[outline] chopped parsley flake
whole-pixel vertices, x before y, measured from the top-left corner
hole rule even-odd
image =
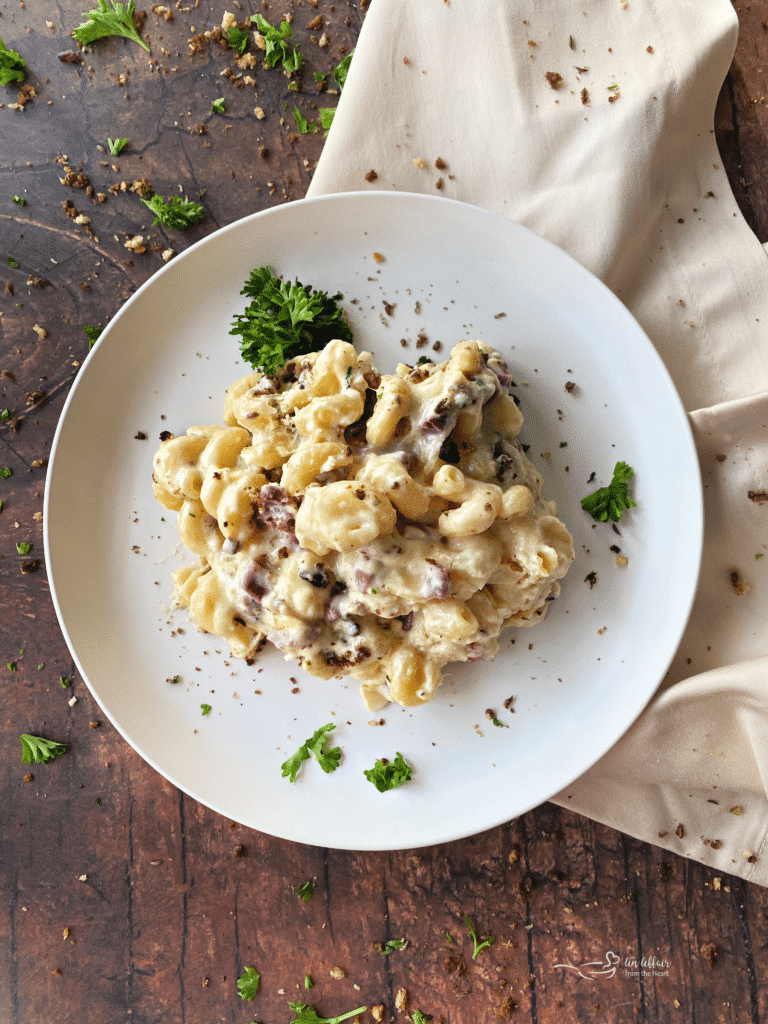
[[[242,999],[249,1001],[253,1000],[258,990],[260,982],[260,975],[253,966],[247,966],[237,982],[237,988]]]
[[[354,49],[340,63],[333,71],[333,77],[341,92],[345,85],[349,68],[354,53]],[[333,122],[335,114],[335,108],[327,107],[321,107],[319,111],[320,119],[320,125],[326,136]]]
[[[401,753],[397,752],[394,761],[390,762],[385,759],[377,759],[373,768],[369,770],[364,770],[365,777],[376,787],[379,792],[384,792],[398,787],[411,779],[412,768],[405,761]]]
[[[111,155],[118,156],[124,151],[127,146],[129,141],[128,138],[121,138],[113,139],[109,138],[107,139],[109,150]]]
[[[30,734],[21,734],[20,739],[22,747],[22,763],[47,763],[66,752],[67,748],[66,744],[61,743]]]
[[[354,50],[345,57],[333,71],[333,76],[340,90],[343,89],[346,83],[348,72],[354,52]]]
[[[93,346],[98,339],[104,328],[88,325],[84,325],[83,328],[84,333],[88,336],[89,342],[89,348]]]
[[[397,950],[404,948],[407,944],[408,940],[404,939],[394,939],[382,944],[380,951],[381,955],[389,955]]]
[[[17,205],[24,208],[27,204],[24,198],[17,195],[12,196],[12,202]]]
[[[212,711],[212,706],[203,702],[200,706],[202,712],[202,716],[206,716]]]
[[[110,36],[119,36],[130,39],[149,51],[149,47],[139,35],[133,20],[136,8],[135,0],[128,0],[125,7],[117,0],[111,0],[111,7],[107,0],[98,0],[98,8],[92,10],[83,15],[89,19],[73,30],[70,35],[83,45],[87,45],[99,39]]]
[[[27,64],[17,51],[6,48],[2,38],[0,36],[0,85],[6,85],[15,82],[22,82],[26,76]]]
[[[335,729],[334,723],[330,723],[316,730],[312,736],[289,758],[281,765],[282,777],[288,777],[291,784],[295,781],[303,761],[308,760],[313,753],[323,771],[329,773],[338,768],[341,756],[341,751],[339,747],[326,750],[327,733]]]
[[[225,113],[226,107],[225,101],[223,97],[214,100],[211,105],[211,109],[213,113],[221,114]]]
[[[304,903],[308,903],[314,891],[316,884],[313,880],[307,880],[292,888],[292,892],[300,898]]]
[[[614,522],[618,522],[621,518],[624,511],[631,507],[635,507],[636,503],[630,498],[628,493],[629,481],[634,475],[633,469],[624,462],[620,461],[615,464],[612,481],[607,487],[602,487],[581,500],[581,507],[586,511],[597,521],[605,521],[609,519]]]
[[[265,56],[264,60],[267,66],[271,68],[281,63],[285,71],[291,74],[299,69],[302,63],[302,57],[297,47],[292,48],[287,44],[292,37],[292,29],[290,23],[282,20],[278,28],[270,24],[259,12],[252,16],[252,20],[263,37],[265,48]]]
[[[184,230],[201,222],[205,217],[205,212],[203,206],[186,198],[175,196],[166,201],[160,195],[144,196],[140,199],[155,215],[153,226],[161,224],[174,230]]]
[[[309,122],[301,113],[297,105],[293,110],[293,114],[298,130],[301,134],[305,134],[314,130],[314,126],[310,126]]]
[[[0,478],[9,478],[12,474],[12,470],[7,467],[0,469]]]
[[[20,269],[20,264],[16,260],[11,257],[7,257],[7,266],[12,269]]]
[[[322,107],[319,109],[320,121],[320,125],[324,132],[325,136],[327,136],[333,122],[335,115],[335,108],[331,107]]]
[[[227,44],[230,49],[235,50],[240,57],[244,54],[248,43],[248,34],[246,30],[236,25],[231,25],[227,34]]]
[[[18,542],[16,545],[17,552],[22,555],[25,555],[29,553],[32,547],[31,543],[27,542]]]

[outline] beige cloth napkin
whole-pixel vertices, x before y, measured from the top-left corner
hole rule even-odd
[[[497,211],[556,242],[604,281],[629,307],[653,341],[673,376],[696,436],[705,490],[706,520],[702,576],[689,626],[660,691],[629,732],[584,776],[554,798],[555,802],[651,843],[768,886],[768,504],[755,499],[768,485],[768,256],[739,213],[721,163],[712,127],[716,99],[734,53],[738,25],[730,0],[551,0],[546,5],[504,0],[372,0],[332,127],[308,195],[381,188],[442,195]],[[746,586],[734,589],[734,570]]]

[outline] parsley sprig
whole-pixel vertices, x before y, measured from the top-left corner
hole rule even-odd
[[[626,462],[620,461],[615,464],[612,480],[608,486],[599,488],[581,501],[581,507],[597,521],[605,522],[609,519],[614,522],[618,522],[621,518],[624,511],[631,507],[635,507],[636,503],[629,497],[629,480],[635,475],[633,470]]]
[[[495,936],[490,934],[483,939],[479,939],[468,915],[464,915],[463,919],[471,937],[473,942],[473,959],[474,961],[482,950],[491,946],[495,941]]]
[[[325,745],[328,738],[327,734],[336,728],[333,723],[328,723],[315,731],[312,737],[305,741],[297,751],[281,765],[282,771],[282,777],[288,777],[291,783],[295,781],[303,761],[308,760],[313,753],[324,772],[329,773],[338,768],[341,756],[341,751],[339,747],[326,750]]]
[[[289,1006],[293,1012],[297,1015],[290,1024],[339,1024],[343,1021],[360,1014],[366,1011],[367,1007],[363,1006],[334,1017],[325,1018],[321,1018],[313,1006],[299,1002],[289,1002]]]
[[[352,332],[338,303],[342,298],[340,292],[332,296],[305,286],[296,279],[293,283],[281,281],[271,273],[269,266],[253,269],[241,292],[252,299],[242,314],[235,315],[230,335],[241,335],[240,347],[243,360],[267,374],[273,374],[293,356],[323,348],[327,342],[334,339],[351,340]]]
[[[89,19],[72,31],[71,36],[84,46],[105,37],[120,36],[134,41],[149,52],[149,47],[139,34],[133,19],[136,8],[135,0],[129,0],[125,6],[117,0],[111,0],[111,4],[106,0],[98,0],[98,7],[84,14]]]
[[[66,752],[67,748],[66,744],[46,739],[39,736],[28,734],[21,734],[20,739],[22,747],[22,763],[47,763]]]
[[[397,752],[393,762],[386,759],[377,759],[373,768],[368,770],[364,770],[365,777],[382,793],[398,787],[411,779],[411,768],[404,759],[401,753]]]
[[[27,68],[27,64],[17,51],[7,48],[2,38],[0,36],[0,85],[5,85],[17,82],[22,82],[26,76]]]

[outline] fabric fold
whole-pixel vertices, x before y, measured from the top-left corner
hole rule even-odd
[[[768,444],[768,255],[738,210],[716,147],[713,124],[716,101],[735,49],[738,25],[730,0],[588,1],[556,0],[546,6],[495,0],[470,5],[442,0],[372,0],[309,195],[373,189],[397,190],[445,196],[492,210],[519,222],[559,245],[604,281],[622,299],[652,340],[674,381],[694,431],[702,470],[706,523],[702,575],[687,630],[660,690],[633,727],[588,773],[554,798],[556,802],[652,843],[767,886],[768,746],[765,742],[768,698]],[[654,395],[648,395],[648,415],[652,418]]]

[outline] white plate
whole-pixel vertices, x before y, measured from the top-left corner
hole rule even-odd
[[[454,840],[508,821],[560,791],[593,764],[628,728],[657,688],[678,645],[691,607],[699,568],[703,516],[698,462],[684,411],[662,362],[636,322],[606,287],[556,247],[516,223],[462,203],[405,193],[355,193],[294,202],[246,218],[198,242],[143,285],[111,321],[80,371],[57,429],[46,491],[47,564],[57,613],[77,666],[106,715],[134,748],[175,786],[229,818],[275,836],[340,849],[401,849]],[[174,515],[158,507],[150,491],[151,464],[161,430],[183,433],[190,424],[221,423],[224,390],[247,370],[229,326],[245,305],[240,289],[253,268],[265,264],[318,289],[343,293],[359,348],[371,350],[378,369],[390,373],[398,361],[414,362],[440,340],[445,354],[460,338],[479,338],[500,349],[514,371],[526,421],[522,436],[575,540],[577,558],[546,621],[533,629],[506,632],[496,661],[457,666],[432,703],[412,711],[389,705],[374,727],[353,682],[316,680],[268,650],[252,668],[227,656],[226,645],[190,625],[184,612],[168,613],[172,569],[181,562]],[[609,524],[595,525],[580,508],[580,498],[608,480],[619,458],[634,467],[636,507],[621,520],[618,537]],[[330,739],[344,751],[340,769],[330,775],[308,760],[294,784],[281,777],[280,766],[321,724],[336,723]],[[399,752],[415,767],[411,783],[381,795],[362,775],[378,758]],[[495,727],[484,714],[490,707],[508,727]],[[630,561],[617,569],[614,543]],[[415,340],[423,330],[429,345],[418,351]],[[514,694],[514,715],[502,703]]]

